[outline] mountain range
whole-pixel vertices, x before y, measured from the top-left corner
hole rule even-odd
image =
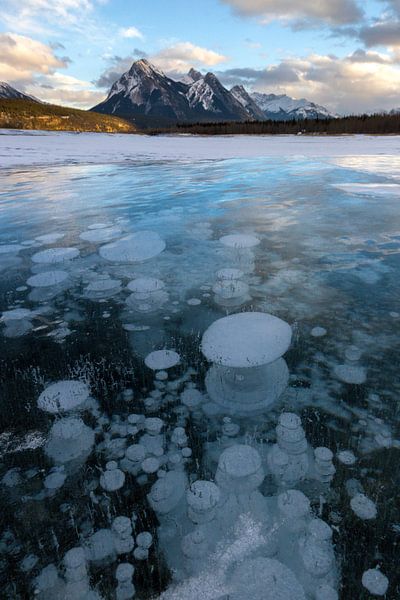
[[[33,96],[24,93],[19,91],[7,83],[0,80],[0,99],[12,99],[27,100],[37,102],[41,101]]]
[[[243,86],[237,85],[230,90],[223,86],[215,74],[209,72],[204,75],[192,68],[181,80],[172,79],[145,59],[139,59],[113,84],[106,99],[91,109],[91,111],[123,117],[142,124],[147,121],[150,125],[164,123],[210,121],[282,120],[298,120],[308,118],[331,118],[336,116],[324,107],[304,99],[297,100],[284,95],[253,93],[249,94]]]

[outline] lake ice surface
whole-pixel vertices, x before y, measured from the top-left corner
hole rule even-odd
[[[399,598],[398,546],[400,533],[399,468],[399,361],[400,287],[399,139],[355,136],[343,138],[264,137],[202,138],[20,133],[0,136],[0,204],[0,421],[1,482],[0,571],[2,589],[9,598],[122,598],[209,599],[266,600],[266,591],[275,599],[371,598],[370,593],[388,588],[385,599]],[[265,312],[280,318],[292,327],[290,350],[272,363],[239,368],[228,363],[241,352],[245,360],[249,341],[224,352],[212,365],[201,352],[201,339],[212,322],[239,312]],[[227,246],[221,238],[234,235],[254,237],[261,241],[252,247]],[[75,402],[68,381],[82,382],[90,392]],[[224,269],[234,269],[235,279],[220,277]],[[51,411],[43,410],[43,398],[51,397]]]

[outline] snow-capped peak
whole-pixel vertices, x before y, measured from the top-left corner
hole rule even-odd
[[[250,96],[261,109],[267,118],[324,118],[335,117],[336,115],[332,113],[322,106],[309,101],[305,98],[297,99],[292,98],[284,94],[279,95],[254,92]]]
[[[7,83],[0,80],[0,99],[21,99],[28,100],[36,102],[41,102],[33,96],[21,92]]]

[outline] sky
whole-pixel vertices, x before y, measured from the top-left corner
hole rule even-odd
[[[0,79],[45,101],[87,109],[104,99],[112,83],[138,58],[146,58],[173,78],[179,78],[192,67],[204,72],[213,71],[227,88],[241,83],[250,91],[286,94],[296,98],[303,97],[323,105],[340,115],[400,108],[400,0],[200,0],[196,2],[184,0],[0,0]]]

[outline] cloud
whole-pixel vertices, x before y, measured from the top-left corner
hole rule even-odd
[[[379,21],[371,25],[365,26],[360,29],[359,36],[367,47],[377,46],[400,47],[400,20],[387,20],[383,21]]]
[[[24,36],[11,33],[0,33],[0,80],[4,80],[14,82],[30,80],[36,74],[47,74],[52,72],[59,68],[66,67],[68,60],[56,56],[53,50],[50,46],[38,41]]]
[[[241,68],[231,69],[217,73],[221,80],[226,85],[232,85],[239,83],[244,85],[273,86],[283,85],[299,81],[299,71],[289,62],[284,61],[277,65],[272,65],[263,69]]]
[[[78,108],[89,108],[101,101],[104,97],[104,93],[91,89],[90,82],[82,80],[57,72],[50,75],[38,77],[34,82],[26,87],[26,90],[40,99],[50,103],[70,106]]]
[[[295,21],[300,21],[303,26],[317,22],[323,22],[334,25],[343,25],[359,21],[363,16],[363,12],[356,0],[278,0],[235,0],[221,0],[226,4],[230,5],[237,13],[246,16],[260,17],[264,22],[268,22],[272,20]]]
[[[304,58],[291,58],[285,59],[275,65],[270,65],[264,69],[231,69],[218,74],[226,85],[241,83],[256,91],[279,94],[284,93],[297,98],[303,97],[326,106],[332,110],[343,114],[369,112],[392,108],[399,105],[398,92],[400,85],[400,68],[390,57],[376,53],[359,51],[343,58],[333,56],[312,54]]]
[[[187,72],[192,66],[199,67],[207,67],[214,66],[228,60],[228,57],[203,47],[197,46],[189,42],[179,42],[163,49],[149,58],[157,66],[170,74],[181,74]]]
[[[135,48],[132,54],[125,57],[114,56],[109,59],[110,64],[103,72],[98,79],[93,82],[96,87],[101,88],[110,88],[113,83],[125,72],[129,69],[134,61],[140,58],[148,58],[154,65],[163,70],[171,77],[179,77],[193,66],[198,68],[214,66],[221,63],[228,58],[211,50],[191,44],[190,42],[179,42],[163,49],[157,53],[149,56],[142,50]]]
[[[127,28],[120,29],[119,32],[122,37],[130,39],[134,38],[143,39],[144,37],[141,31],[135,27],[131,26]]]
[[[398,14],[400,17],[400,0],[382,0],[389,8],[394,14]]]
[[[55,55],[53,47],[28,37],[11,33],[0,33],[0,79],[9,82],[19,89],[48,102],[86,108],[92,106],[102,99],[103,94],[93,89],[90,83],[62,73],[58,70],[67,67],[70,61],[67,57],[61,58]]]
[[[357,49],[352,54],[347,57],[350,62],[361,62],[365,63],[386,64],[390,64],[396,61],[389,55],[371,51],[367,51],[363,49]]]
[[[13,0],[3,0],[2,7],[1,19],[9,29],[11,29],[31,34],[43,32],[49,32],[49,27],[55,26],[59,29],[66,28],[81,27],[83,19],[89,15],[92,11],[94,6],[94,1],[90,0],[24,0],[20,2]]]

